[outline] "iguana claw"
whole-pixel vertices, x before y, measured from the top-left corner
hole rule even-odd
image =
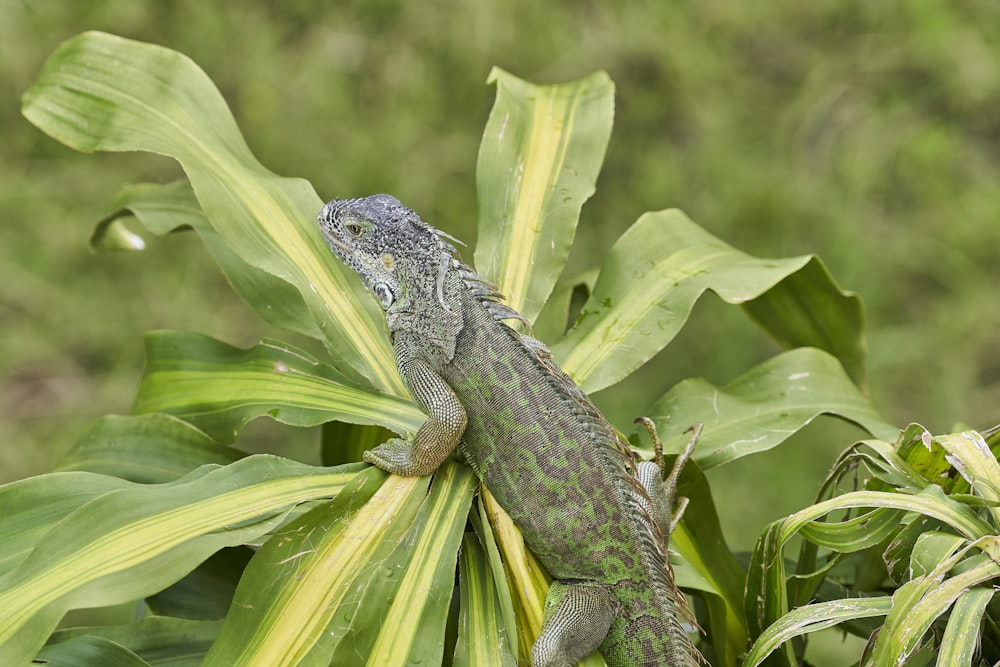
[[[365,451],[363,455],[364,461],[390,473],[406,476],[420,476],[433,473],[439,465],[437,461],[423,462],[415,459],[412,439],[392,438],[372,450]]]

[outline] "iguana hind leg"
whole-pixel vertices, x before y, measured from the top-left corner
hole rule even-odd
[[[540,634],[532,648],[531,655],[533,667],[571,667],[597,649],[607,635],[615,616],[616,602],[609,586],[596,582],[567,582],[558,580],[552,582],[547,595],[545,605],[545,620]]]
[[[641,461],[637,466],[637,477],[652,501],[652,507],[648,508],[666,542],[680,521],[688,502],[687,498],[676,496],[679,478],[684,466],[690,458],[702,430],[702,425],[698,424],[688,429],[692,434],[684,448],[675,461],[670,473],[664,481],[662,476],[663,464],[662,444],[659,439],[652,421],[647,418],[641,417],[635,421],[646,427],[652,439],[655,455],[654,461]]]

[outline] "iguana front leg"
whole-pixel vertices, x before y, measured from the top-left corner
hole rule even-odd
[[[428,417],[411,439],[392,438],[374,449],[364,452],[363,460],[388,472],[408,476],[420,476],[432,473],[442,464],[456,447],[466,427],[467,417],[464,407],[446,381],[424,361],[417,358],[397,360],[400,373],[415,399]]]

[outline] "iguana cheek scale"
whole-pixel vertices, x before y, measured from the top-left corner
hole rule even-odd
[[[418,215],[387,194],[329,202],[319,214],[319,224],[334,253],[361,276],[385,309],[399,373],[428,418],[411,439],[394,438],[364,454],[364,460],[396,475],[423,475],[432,473],[457,448],[521,531],[526,543],[554,579],[546,598],[545,621],[531,652],[534,667],[568,667],[598,649],[611,667],[690,667],[702,660],[681,623],[694,620],[675,584],[667,559],[666,540],[678,517],[670,518],[678,466],[664,487],[660,468],[653,462],[636,462],[626,442],[571,379],[558,368],[543,343],[515,331],[502,320],[524,318],[503,303],[495,288],[461,261],[449,237],[423,222]],[[678,461],[679,467],[690,453],[690,446]]]

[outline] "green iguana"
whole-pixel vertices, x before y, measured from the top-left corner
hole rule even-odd
[[[677,474],[687,455],[680,457],[665,489],[659,466],[652,462],[637,463],[624,438],[612,427],[577,385],[558,368],[544,344],[509,327],[503,320],[525,318],[505,304],[495,287],[459,259],[451,237],[431,227],[392,196],[381,194],[363,198],[331,201],[319,212],[319,226],[336,255],[358,273],[385,310],[399,372],[427,418],[413,437],[392,439],[364,454],[364,460],[391,473],[410,476],[431,474],[457,449],[520,529],[526,543],[554,579],[546,599],[544,624],[530,654],[535,667],[569,666],[599,649],[611,667],[656,666],[691,667],[701,660],[681,621],[695,622],[672,578],[665,543],[678,518],[670,519]]]

